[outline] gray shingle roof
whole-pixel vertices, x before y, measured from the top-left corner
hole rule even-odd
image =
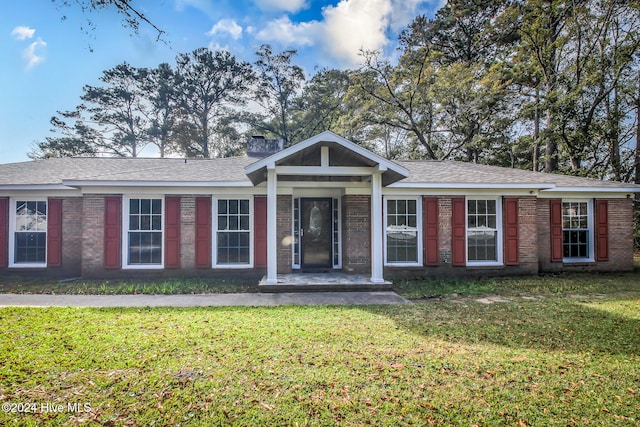
[[[231,182],[251,185],[244,168],[258,160],[250,157],[235,157],[220,159],[182,159],[138,158],[56,158],[0,165],[0,185],[5,187],[33,185],[61,185],[65,183],[91,182],[100,183],[114,182],[171,183],[177,184],[184,183],[222,183]],[[409,177],[398,182],[394,186],[418,186],[422,184],[430,188],[454,185],[476,187],[484,185],[495,187],[503,184],[512,185],[530,185],[548,188],[553,186],[570,188],[617,189],[624,191],[640,191],[640,187],[632,184],[526,171],[499,167],[452,161],[395,161],[409,171]]]
[[[410,174],[408,178],[397,184],[401,186],[405,183],[420,183],[437,185],[438,184],[461,184],[483,185],[516,184],[552,185],[559,187],[579,187],[640,189],[640,187],[633,184],[584,178],[572,176],[528,171],[524,170],[455,161],[428,161],[398,161],[395,162],[409,170]]]
[[[0,185],[20,185],[61,184],[65,181],[118,181],[163,182],[250,182],[244,172],[244,167],[256,160],[246,157],[234,157],[221,159],[190,159],[186,161],[182,159],[154,158],[55,158],[18,163],[0,165]]]

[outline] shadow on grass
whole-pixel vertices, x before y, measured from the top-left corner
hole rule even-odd
[[[541,300],[486,304],[466,300],[431,302],[424,302],[402,307],[395,306],[368,308],[378,313],[382,312],[394,319],[399,326],[421,336],[434,338],[450,342],[472,344],[490,344],[517,349],[532,349],[553,352],[558,351],[580,353],[600,353],[636,357],[640,356],[640,295],[609,297],[605,299],[591,298],[546,298]]]

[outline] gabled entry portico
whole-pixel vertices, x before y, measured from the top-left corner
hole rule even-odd
[[[267,284],[278,284],[278,251],[283,242],[278,239],[287,223],[292,225],[288,238],[291,249],[290,267],[298,267],[302,269],[327,268],[349,270],[349,263],[341,262],[350,257],[349,248],[369,247],[370,251],[364,258],[369,259],[371,283],[384,283],[383,272],[384,259],[383,242],[383,220],[382,187],[409,176],[407,170],[331,132],[327,131],[293,146],[259,160],[245,168],[245,172],[254,185],[260,185],[266,181],[267,209]],[[278,220],[278,195],[287,195],[291,201],[297,200],[297,209],[292,206],[291,211],[299,216],[288,222]],[[346,253],[335,263],[335,258],[340,256],[345,240],[349,240]],[[351,233],[354,225],[361,230],[368,226],[369,233]],[[359,203],[358,209],[350,208],[354,203]],[[339,220],[335,217],[340,213],[344,217]],[[369,240],[360,242],[354,240],[364,238]],[[361,211],[366,206],[366,212]]]

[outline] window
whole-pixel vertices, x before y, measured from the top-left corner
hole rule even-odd
[[[386,263],[392,265],[420,265],[422,258],[420,255],[422,250],[421,245],[420,232],[421,206],[417,199],[387,199],[385,205],[385,251]]]
[[[163,199],[159,198],[132,198],[128,200],[127,210],[125,216],[127,223],[125,229],[127,234],[126,239],[127,244],[126,251],[126,261],[125,265],[138,267],[145,266],[162,266],[163,254]]]
[[[467,263],[490,264],[501,263],[501,208],[499,199],[467,199]]]
[[[577,261],[591,260],[593,252],[592,247],[592,210],[590,201],[563,201],[562,206],[563,247],[563,256],[566,261],[578,260]]]
[[[252,235],[251,212],[252,204],[250,199],[218,199],[216,203],[216,211],[214,215],[216,225],[215,226],[214,264],[218,266],[251,266],[252,262]]]
[[[24,266],[31,267],[46,266],[47,224],[47,204],[46,200],[16,200],[13,206],[13,211],[11,229],[14,231],[11,234],[12,241],[11,246],[13,251],[11,259],[13,266]]]

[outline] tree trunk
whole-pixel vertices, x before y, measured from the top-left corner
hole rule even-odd
[[[640,184],[640,72],[638,75],[638,91],[636,101],[636,132],[635,163],[635,175],[634,184]],[[640,204],[640,193],[636,193],[636,199]]]
[[[539,171],[540,147],[539,137],[540,135],[540,122],[539,99],[539,88],[540,87],[536,86],[535,91],[535,96],[534,123],[533,138],[534,142],[533,153],[533,171]]]
[[[611,166],[614,178],[616,181],[620,181],[622,176],[622,171],[619,146],[619,136],[620,132],[619,127],[620,123],[619,116],[619,103],[617,95],[617,89],[614,89],[612,93],[613,99],[613,104],[611,108],[609,108],[609,102],[606,103],[609,126],[608,136],[609,142],[608,144]]]
[[[557,148],[558,150],[557,143],[553,130],[554,126],[553,121],[553,114],[551,110],[547,110],[546,129],[546,143],[545,152],[546,156],[545,165],[545,172],[550,173],[554,172],[558,169]]]

